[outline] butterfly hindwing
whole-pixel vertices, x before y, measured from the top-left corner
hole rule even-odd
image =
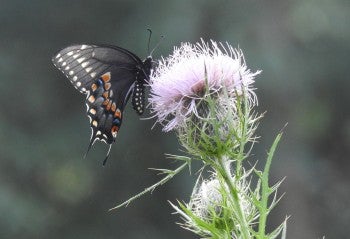
[[[105,73],[92,84],[86,99],[87,113],[89,117],[92,130],[92,134],[91,141],[95,141],[97,139],[105,142],[110,145],[114,140],[121,125],[122,121],[122,116],[126,103],[134,85],[134,81],[130,79],[135,76],[129,70],[112,67],[114,69]],[[115,78],[119,78],[117,82],[113,82]]]
[[[80,92],[87,95],[86,100],[87,112],[90,122],[92,133],[88,150],[97,139],[111,145],[114,141],[122,123],[123,111],[128,100],[131,95],[133,107],[138,114],[142,114],[144,107],[144,84],[149,77],[152,59],[149,57],[143,62],[134,54],[120,47],[104,45],[73,45],[63,49],[52,59],[54,64],[71,82]]]

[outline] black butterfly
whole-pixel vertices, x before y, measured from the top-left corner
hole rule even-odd
[[[132,104],[135,111],[140,115],[143,113],[145,104],[144,91],[144,85],[149,79],[150,73],[152,66],[152,58],[150,55],[143,61],[137,56],[131,52],[120,47],[108,45],[91,45],[81,44],[67,47],[58,52],[52,59],[54,65],[63,72],[77,90],[86,95],[87,114],[90,120],[92,134],[86,155],[96,140],[102,141],[110,145],[105,159],[103,165],[105,164],[110,152],[111,146],[115,139],[122,123],[123,111],[132,93]]]

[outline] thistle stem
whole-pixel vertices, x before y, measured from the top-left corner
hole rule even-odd
[[[241,123],[241,132],[240,141],[239,152],[237,156],[236,175],[237,178],[241,177],[241,175],[242,163],[244,159],[244,155],[245,145],[246,144],[248,140],[247,136],[248,126],[249,112],[248,101],[247,97],[242,97],[244,98],[244,102],[241,101],[240,97],[237,97],[237,105],[238,113]]]
[[[252,238],[250,236],[249,227],[247,222],[240,202],[239,193],[236,188],[235,184],[232,180],[230,169],[227,164],[227,159],[223,156],[222,156],[218,158],[220,168],[217,168],[217,170],[221,175],[225,181],[229,188],[230,192],[234,199],[233,201],[233,205],[235,208],[236,213],[237,211],[237,215],[241,227],[242,239],[248,239]]]

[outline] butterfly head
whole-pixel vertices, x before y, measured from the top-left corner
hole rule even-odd
[[[146,30],[148,30],[150,34],[149,33],[148,46],[148,56],[143,62],[143,63],[145,70],[144,70],[147,77],[148,79],[151,73],[151,69],[152,69],[157,66],[157,62],[153,61],[152,55],[154,51],[158,48],[164,37],[165,36],[161,36],[160,40],[158,42],[154,48],[150,51],[150,41],[152,33],[153,32],[149,29]]]

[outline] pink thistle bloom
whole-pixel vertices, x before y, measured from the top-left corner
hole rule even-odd
[[[255,77],[260,71],[253,73],[247,69],[242,51],[234,48],[228,44],[225,45],[212,41],[206,44],[203,40],[195,44],[183,43],[179,48],[175,48],[173,54],[168,57],[159,61],[158,67],[153,73],[150,80],[151,94],[149,100],[153,112],[157,118],[157,121],[164,125],[163,130],[167,132],[182,126],[186,119],[190,116],[194,114],[198,116],[197,108],[198,100],[203,99],[206,92],[215,93],[220,93],[224,89],[232,100],[233,104],[235,98],[245,92],[248,96],[250,101],[257,105],[257,99],[252,87]]]

